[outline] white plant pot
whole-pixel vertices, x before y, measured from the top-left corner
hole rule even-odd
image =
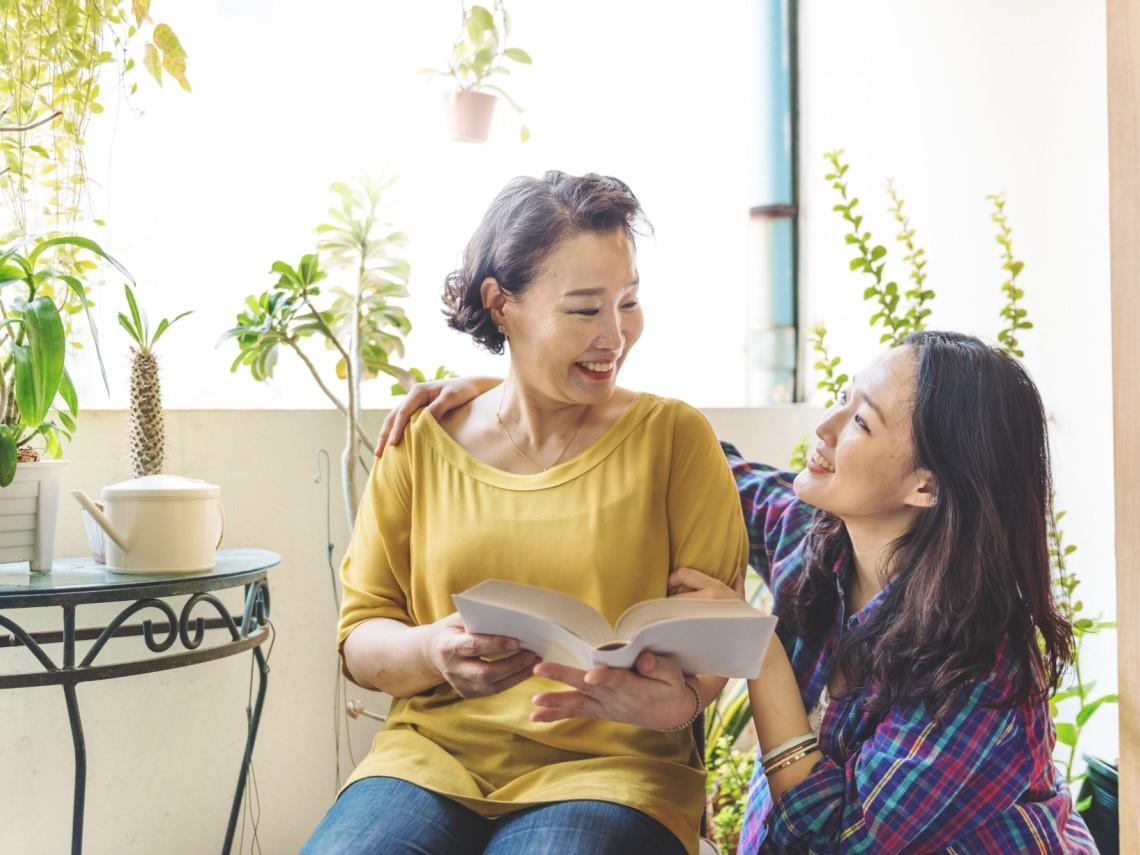
[[[0,563],[28,561],[32,572],[46,573],[51,571],[54,543],[59,507],[59,495],[64,471],[68,465],[67,461],[47,460],[38,462],[18,464],[13,482],[9,486],[0,488]]]

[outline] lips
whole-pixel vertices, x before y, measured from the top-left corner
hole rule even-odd
[[[834,464],[820,453],[817,449],[810,458],[810,462],[820,469],[831,474],[835,472],[835,468]]]

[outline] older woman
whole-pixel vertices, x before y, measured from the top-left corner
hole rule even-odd
[[[704,799],[704,772],[688,726],[724,683],[716,677],[687,675],[665,657],[643,654],[634,668],[594,685],[583,672],[537,660],[511,639],[466,633],[450,596],[492,576],[577,595],[612,621],[635,602],[666,595],[670,570],[683,564],[730,583],[747,561],[747,539],[731,475],[710,426],[695,410],[679,402],[619,388],[615,379],[643,328],[634,238],[642,209],[626,185],[611,178],[550,173],[542,179],[516,178],[497,196],[465,251],[463,267],[448,278],[444,297],[449,324],[494,352],[510,351],[508,381],[437,420],[423,412],[373,470],[342,570],[344,597],[338,637],[345,672],[356,683],[394,696],[388,722],[305,848],[306,853],[608,853],[693,853]]]

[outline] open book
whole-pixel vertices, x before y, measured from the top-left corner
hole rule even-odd
[[[672,656],[686,673],[751,678],[758,676],[764,653],[778,619],[763,614],[742,600],[712,600],[675,597],[647,600],[626,609],[613,628],[597,610],[571,596],[538,587],[490,579],[452,597],[468,632],[517,638],[522,648],[535,652],[542,660],[588,670],[596,666],[630,668],[643,650]]]

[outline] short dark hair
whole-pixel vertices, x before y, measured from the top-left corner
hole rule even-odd
[[[478,344],[495,354],[502,353],[505,339],[482,302],[481,287],[486,278],[493,277],[503,290],[516,297],[526,291],[540,272],[545,260],[565,237],[584,232],[607,233],[621,227],[632,242],[642,229],[652,232],[637,198],[625,183],[615,178],[591,173],[579,177],[548,170],[541,179],[526,176],[513,179],[497,194],[465,249],[462,267],[448,274],[443,289],[444,314],[451,328],[470,334]]]

